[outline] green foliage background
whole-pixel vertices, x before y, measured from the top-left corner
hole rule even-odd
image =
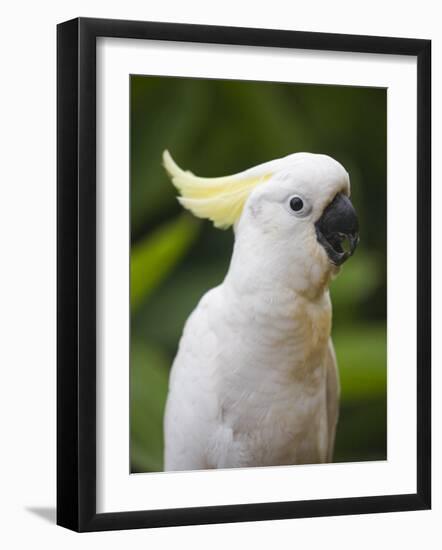
[[[197,220],[181,209],[161,163],[162,150],[168,148],[180,166],[202,176],[219,176],[240,171],[254,165],[298,151],[326,153],[342,163],[351,174],[352,198],[360,218],[361,243],[354,257],[346,263],[331,289],[334,310],[333,335],[340,370],[342,397],[334,461],[386,459],[386,89],[315,85],[132,76],[130,97],[131,129],[131,413],[131,463],[133,472],[157,471],[163,468],[163,439],[162,422],[169,372],[185,320],[205,291],[221,282],[228,268],[233,242],[232,231],[215,230],[209,222]]]

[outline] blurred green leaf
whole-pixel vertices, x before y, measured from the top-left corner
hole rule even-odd
[[[386,423],[387,403],[387,363],[386,323],[373,323],[342,326],[334,333],[333,338],[337,357],[341,387],[340,415],[337,429],[334,461],[386,460],[387,456],[387,427]]]
[[[163,467],[163,420],[165,401],[167,396],[168,380],[168,360],[161,351],[146,343],[131,337],[130,402],[130,431],[132,468],[136,471],[161,471]]]
[[[387,369],[386,360],[387,348],[385,323],[350,325],[333,332],[333,340],[337,357],[340,376],[342,401],[355,401],[384,395],[386,391],[386,383]]]
[[[131,290],[130,294],[131,304],[131,312],[135,311],[152,290],[158,285],[181,259],[196,238],[199,226],[198,222],[186,214],[182,215],[170,222],[166,223],[132,247],[130,264],[131,268]]]
[[[170,353],[175,353],[178,342],[181,336],[184,324],[190,314],[195,308],[205,292],[222,282],[222,267],[226,268],[226,263],[221,260],[210,261],[205,267],[202,263],[193,262],[193,266],[188,261],[185,266],[180,265],[177,269],[178,273],[172,277],[168,278],[154,294],[141,306],[133,317],[133,330],[138,334],[149,334],[150,338]],[[158,323],[160,317],[162,322]]]
[[[381,283],[382,277],[382,270],[378,255],[364,251],[362,247],[356,251],[356,255],[342,267],[341,272],[332,283],[330,289],[334,309],[339,311],[339,315],[345,320],[356,315],[362,301],[370,297],[371,294],[375,292]]]
[[[337,429],[334,456],[334,462],[339,462],[377,460],[385,460],[387,456],[387,427],[386,423],[387,403],[385,395],[349,402],[345,401],[341,402],[339,418]]]
[[[312,148],[313,142],[310,129],[305,120],[305,112],[301,109],[293,110],[293,106],[299,102],[296,96],[287,96],[286,91],[287,85],[270,83],[260,83],[260,86],[244,86],[241,81],[225,81],[223,85],[223,91],[230,103],[231,109],[236,111],[237,118],[243,123],[239,125],[239,131],[243,133],[243,141],[252,133],[254,141],[260,144],[263,150],[267,151],[268,158],[262,159],[261,161],[289,154],[303,147],[308,150]]]
[[[132,100],[131,121],[131,220],[132,236],[138,237],[147,221],[157,218],[164,211],[172,212],[176,205],[174,190],[162,164],[162,152],[166,149],[172,150],[173,155],[185,153],[193,146],[208,119],[207,104],[208,93],[206,89],[200,85],[200,81],[192,79],[178,79],[179,87],[175,78],[137,76],[131,78],[131,96]]]

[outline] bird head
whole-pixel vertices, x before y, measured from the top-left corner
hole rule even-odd
[[[339,268],[354,252],[359,241],[357,216],[350,199],[350,186],[349,175],[340,163],[326,155],[305,153],[297,153],[265,163],[235,175],[218,178],[200,178],[182,170],[176,164],[166,150],[163,157],[164,164],[174,184],[181,193],[179,201],[196,216],[211,219],[217,228],[235,227],[235,248],[231,268],[240,266],[243,273],[253,273],[257,279],[267,277],[267,282],[290,284],[298,290],[324,287]]]

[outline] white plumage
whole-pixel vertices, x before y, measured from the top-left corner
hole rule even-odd
[[[339,387],[334,352],[330,337],[332,312],[328,288],[330,280],[339,270],[319,241],[315,225],[338,194],[349,196],[349,175],[339,163],[327,156],[299,153],[261,165],[238,175],[210,180],[199,178],[178,168],[166,151],[164,161],[172,180],[180,191],[182,204],[201,217],[207,217],[223,228],[234,222],[235,242],[229,270],[222,284],[206,293],[186,322],[171,373],[164,424],[165,436],[165,470],[184,470],[331,462],[338,413]],[[303,209],[299,212],[292,211],[292,197],[302,197]],[[235,217],[229,217],[230,209],[235,209]]]

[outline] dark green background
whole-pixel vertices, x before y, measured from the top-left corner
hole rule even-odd
[[[183,211],[176,200],[176,193],[162,166],[161,154],[167,148],[180,166],[202,176],[223,176],[295,152],[304,151],[328,154],[343,164],[351,175],[352,199],[360,218],[361,243],[354,257],[346,263],[331,289],[333,305],[333,336],[340,370],[342,395],[334,461],[386,459],[386,89],[295,84],[132,76],[131,81],[131,292],[131,463],[133,472],[161,470],[163,465],[163,443],[162,422],[169,372],[185,320],[205,291],[221,282],[228,267],[233,241],[232,230],[221,231]]]

